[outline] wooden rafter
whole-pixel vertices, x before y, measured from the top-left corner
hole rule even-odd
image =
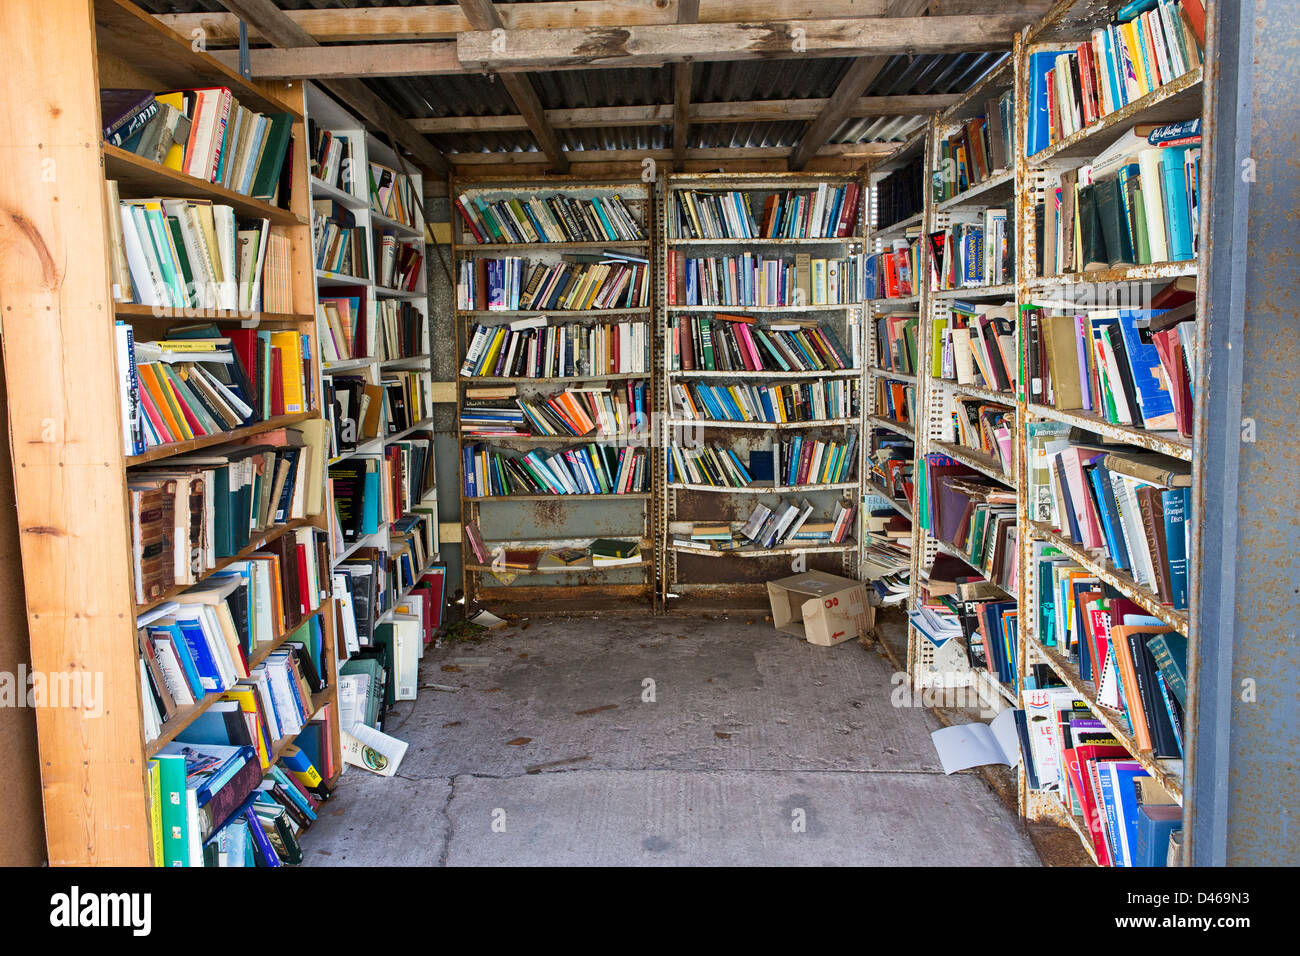
[[[412,128],[396,111],[358,79],[341,78],[320,83],[327,89],[395,139],[396,143],[410,152],[415,161],[427,169],[440,174],[450,172],[450,164],[425,136]],[[295,48],[318,48],[320,43],[291,19],[270,0],[219,0],[230,13],[258,30],[260,36],[277,46]],[[320,52],[314,49],[313,53],[319,60]]]
[[[692,77],[692,68],[690,62],[679,62],[674,65],[673,145],[673,166],[675,171],[682,171],[684,167],[690,123],[689,109]],[[699,18],[700,0],[679,0],[677,23],[697,23]]]
[[[320,42],[363,42],[373,40],[449,40],[472,28],[464,11],[457,5],[424,5],[329,9],[285,10],[286,16]],[[570,27],[623,27],[678,23],[681,4],[676,0],[650,3],[645,0],[548,0],[544,2],[498,3],[494,5],[507,29]],[[886,0],[784,0],[775,11],[770,0],[699,0],[697,23],[743,22],[776,19],[863,18],[883,15]],[[238,45],[238,18],[228,13],[159,14],[161,22],[187,37],[200,28],[210,48]],[[265,39],[253,25],[249,26],[250,40]]]
[[[565,152],[546,116],[530,76],[515,73],[501,75],[499,79],[520,112],[541,149],[551,161],[554,171],[564,174],[568,169],[568,161],[565,156]],[[505,30],[504,22],[491,0],[458,0],[459,6],[475,30],[496,32]]]
[[[859,100],[889,62],[888,56],[869,56],[855,60],[840,81],[824,109],[808,126],[791,156],[790,170],[800,170],[830,139],[849,117],[852,105]],[[928,5],[929,0],[891,0],[888,11],[891,16],[910,17],[923,13]]]
[[[691,123],[715,122],[720,123],[815,119],[829,102],[824,98],[701,103],[690,103],[688,111]],[[674,104],[647,105],[547,110],[546,117],[554,129],[567,129],[667,125],[674,121]],[[959,100],[959,93],[863,97],[850,109],[850,118],[889,116],[927,115],[941,111]],[[485,116],[454,116],[407,119],[411,126],[424,133],[443,134],[522,131],[528,129],[528,123],[518,114]]]

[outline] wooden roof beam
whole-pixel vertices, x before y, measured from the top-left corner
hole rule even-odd
[[[346,78],[321,83],[324,87],[385,131],[425,169],[443,175],[450,171],[450,164],[425,136],[415,130],[391,107],[359,80]],[[300,48],[320,47],[319,43],[286,15],[270,0],[221,0],[222,5],[234,16],[245,21],[251,29],[255,26],[263,38],[278,46]],[[313,54],[320,59],[319,49]]]
[[[684,169],[690,121],[689,109],[692,77],[692,69],[690,61],[674,63],[673,147],[673,169],[679,172]],[[700,0],[679,0],[677,23],[698,23]]]
[[[688,114],[691,123],[742,123],[762,121],[809,120],[816,118],[830,101],[824,98],[698,103],[689,103]],[[670,125],[675,121],[674,104],[647,105],[547,110],[546,118],[554,129],[568,129]],[[920,94],[912,95],[862,97],[849,112],[850,118],[923,115],[940,112],[958,101],[960,94]],[[455,116],[407,119],[414,129],[427,134],[524,131],[530,127],[520,114],[485,116]]]
[[[437,5],[287,10],[283,13],[317,41],[339,43],[378,40],[447,40],[473,29],[464,11],[458,5]],[[625,27],[679,23],[679,12],[685,0],[664,0],[652,3],[641,0],[549,0],[545,2],[495,3],[506,29],[561,27]],[[771,0],[699,0],[698,23],[763,21],[777,18],[800,19],[838,19],[876,17],[884,14],[886,0],[783,0],[778,11],[773,11]],[[210,49],[239,44],[238,17],[228,13],[158,14],[159,21],[187,37],[197,28]],[[250,42],[266,39],[254,24],[249,25]]]
[[[565,156],[565,152],[547,118],[531,78],[526,75],[514,73],[501,75],[500,80],[523,117],[539,146],[551,161],[554,171],[558,173],[568,172],[568,161]],[[491,0],[458,0],[459,6],[475,30],[504,35],[504,22]]]

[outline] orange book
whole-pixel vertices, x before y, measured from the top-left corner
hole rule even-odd
[[[154,364],[149,363],[138,366],[138,371],[142,383],[149,393],[159,413],[163,418],[175,441],[194,437],[186,424],[182,424],[184,417],[176,403],[169,387],[164,385],[165,377],[160,377]]]

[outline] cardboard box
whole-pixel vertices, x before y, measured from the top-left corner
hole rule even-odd
[[[829,647],[858,636],[865,637],[873,626],[874,614],[868,602],[866,590],[862,582],[817,571],[811,571],[767,583],[774,624],[777,630],[803,638],[812,644]]]

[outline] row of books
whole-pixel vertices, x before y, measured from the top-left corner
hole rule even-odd
[[[952,641],[964,651],[965,663],[969,668],[984,671],[1013,692],[1018,690],[1020,680],[1018,661],[1018,607],[1013,599],[980,597],[982,578],[971,568],[962,566],[960,561],[941,555],[935,562],[952,561],[956,567],[941,571],[937,578],[932,570],[929,582],[933,587],[926,602],[908,614],[909,619],[919,632],[939,650]],[[962,659],[960,655],[945,656],[945,663]]]
[[[919,294],[920,269],[922,245],[919,228],[907,230],[906,238],[894,239],[889,247],[866,257],[864,263],[864,295],[867,300],[878,299],[907,298]]]
[[[312,223],[314,261],[316,270],[364,279],[371,279],[370,260],[366,228],[358,223],[352,210],[331,199],[314,199]]]
[[[914,313],[888,313],[874,317],[875,366],[880,369],[912,375],[917,373],[919,316]]]
[[[581,198],[559,194],[549,197],[514,198],[493,200],[480,196],[463,193],[456,201],[456,207],[477,243],[545,243],[620,241],[638,241],[646,238],[643,227],[618,194]]]
[[[867,479],[882,489],[891,500],[902,504],[910,510],[914,500],[914,444],[912,440],[888,429],[876,427],[870,431],[868,452],[866,457]]]
[[[432,438],[431,432],[416,432],[401,440],[386,445],[379,457],[353,457],[332,463],[328,471],[339,542],[345,546],[377,532],[381,526],[399,522],[428,499],[434,488]],[[402,524],[406,532],[413,532],[421,527],[419,521]],[[436,547],[423,556],[425,560],[414,564],[418,570],[436,552]]]
[[[1008,229],[1007,209],[984,209],[979,223],[955,223],[951,227],[928,235],[929,249],[929,283],[932,291],[999,285],[1011,282],[1014,278],[1014,229]]]
[[[425,355],[426,319],[413,303],[403,300],[370,298],[363,287],[348,290],[335,288],[320,296],[317,305],[317,315],[322,332],[321,339],[323,359],[328,363],[370,358],[380,362]]]
[[[650,369],[650,329],[645,321],[630,321],[605,324],[560,323],[552,326],[545,317],[515,321],[501,325],[475,324],[460,374],[465,377],[555,378],[649,373]]]
[[[1027,359],[1032,401],[1045,401],[1059,409],[1083,409],[1113,423],[1190,435],[1197,351],[1195,323],[1186,320],[1166,325],[1176,310],[1098,310],[1078,315],[1043,315],[1041,308],[1026,310],[1029,343]]]
[[[276,867],[300,864],[304,858],[298,836],[316,820],[328,792],[307,747],[333,759],[328,743],[333,716],[332,706],[327,703],[298,736],[304,746],[286,744],[276,764],[263,768],[251,746],[205,742],[209,738],[238,738],[242,717],[254,720],[258,714],[224,711],[214,715],[210,729],[196,742],[187,730],[184,740],[170,742],[149,760],[147,780],[155,866],[222,867]]]
[[[417,228],[417,214],[420,201],[410,176],[371,160],[367,165],[369,200],[371,210],[412,229]]]
[[[1074,50],[1030,53],[1029,65],[1029,115],[1025,154],[1030,156],[1169,83],[1202,64],[1205,35],[1205,12],[1202,0],[1140,0],[1121,9],[1110,24],[1097,29]]]
[[[377,272],[375,278],[376,284],[385,288],[407,292],[417,291],[423,277],[424,251],[419,244],[400,240],[394,233],[381,232],[375,236]]]
[[[297,643],[312,666],[317,691],[323,686],[321,672],[323,650],[320,617],[314,613],[328,597],[328,543],[325,533],[311,527],[284,534],[247,558],[231,564],[140,616],[142,675],[156,705],[149,728],[157,730],[179,710],[203,700],[207,694],[226,692],[240,680],[249,680],[261,661],[273,661],[276,652],[286,659]]]
[[[1077,667],[1084,679],[1095,683],[1097,705],[1113,712],[1129,729],[1139,748],[1161,758],[1183,759],[1184,709],[1186,705],[1186,639],[1046,543],[1036,541],[1032,557],[1035,566],[1034,597],[1040,643],[1053,649]]]
[[[1137,583],[1150,589],[1161,603],[1183,610],[1188,606],[1188,557],[1194,517],[1190,512],[1191,466],[1176,459],[1088,442],[1061,423],[1031,423],[1028,428],[1033,519],[1058,530],[1063,536],[1090,550],[1101,550],[1113,566],[1129,573]]]
[[[240,329],[218,330],[214,324],[172,328],[167,339],[137,342],[133,327],[121,320],[115,323],[120,396],[123,410],[123,445],[126,455],[136,455],[151,447],[223,433],[273,417],[303,413],[315,406],[311,382],[310,337],[299,332]]]
[[[785,385],[753,385],[747,384],[713,385],[692,382],[676,383],[671,386],[674,416],[696,421],[760,422],[769,423],[804,422],[808,423],[856,417],[858,409],[858,385],[856,381],[838,379]]]
[[[916,421],[916,386],[912,383],[900,380],[876,376],[873,380],[875,392],[875,415],[906,426]]]
[[[794,487],[851,482],[856,471],[854,456],[857,442],[856,433],[851,433],[846,441],[827,441],[799,436],[784,442],[774,442],[770,448],[749,450],[747,463],[742,463],[739,455],[733,448],[670,446],[668,456],[669,482],[736,488],[765,487]]]
[[[412,581],[399,588],[386,550],[361,547],[334,568],[333,581],[339,627],[350,658],[340,669],[340,701],[346,716],[378,729],[386,695],[390,704],[400,693],[414,695],[415,686],[410,676],[418,670],[418,659],[442,627],[445,599],[445,567],[426,563]],[[413,618],[420,623],[420,640],[410,642],[409,622]],[[398,625],[395,629],[384,626],[390,622]]]
[[[732,190],[724,192],[684,190],[676,192],[675,215],[670,218],[670,238],[706,239],[805,238],[835,238],[852,236],[856,227],[861,190],[857,181],[839,185],[823,183],[808,192],[791,190],[770,193],[763,202],[761,213],[755,216],[751,192]]]
[[[910,578],[912,525],[910,520],[889,506],[866,511],[863,516],[863,541],[861,568],[864,575],[872,584],[881,605],[900,605],[906,601],[910,593]]]
[[[358,446],[384,436],[391,436],[417,426],[427,420],[432,414],[432,388],[431,375],[428,370],[386,370],[377,381],[358,375],[335,375],[324,379],[325,410],[330,426],[330,459],[352,452]]]
[[[973,117],[964,121],[957,131],[939,141],[938,168],[934,176],[934,197],[936,202],[942,202],[981,184],[1009,167],[1010,145],[1014,143],[1014,95],[1012,90],[1006,90],[998,96],[985,100],[985,115]]]
[[[784,321],[760,326],[754,317],[715,312],[711,317],[673,316],[670,320],[671,351],[670,368],[684,371],[805,372],[847,370],[854,367],[852,355],[846,351],[831,329],[813,320]]]
[[[316,485],[324,452],[322,430],[307,422],[302,428],[274,430],[246,440],[131,470],[128,486],[132,534],[135,595],[138,605],[157,600],[176,587],[196,584],[217,566],[247,548],[254,539],[276,527],[320,512],[322,495]]]
[[[598,254],[565,254],[558,263],[534,262],[521,257],[464,259],[458,264],[457,309],[465,311],[584,311],[596,309],[645,308],[649,306],[650,274],[648,259],[608,251]]]
[[[839,258],[822,258],[800,253],[788,258],[768,256],[749,252],[729,256],[691,257],[678,250],[669,250],[668,255],[668,306],[798,307],[856,303],[862,300],[863,278],[863,256],[856,254]]]
[[[773,505],[757,503],[744,523],[693,523],[689,536],[674,536],[674,543],[677,547],[698,550],[729,552],[787,547],[797,551],[800,547],[844,543],[849,540],[857,510],[856,504],[850,501],[837,501],[828,520],[810,520],[816,507],[806,499],[797,503],[783,498]]]
[[[465,498],[500,497],[515,495],[612,495],[648,492],[651,488],[648,449],[602,443],[589,443],[554,451],[538,449],[525,453],[495,448],[480,443],[467,446],[462,450],[462,472]]]
[[[1120,867],[1151,867],[1167,865],[1171,833],[1182,828],[1182,808],[1122,745],[1088,707],[1087,702],[1068,688],[1056,686],[1025,690],[1023,716],[1017,717],[1029,788],[1055,794],[1065,811],[1075,816],[1089,835],[1099,865]]]
[[[118,199],[118,182],[109,179],[106,184],[109,217],[111,281],[115,300],[167,309],[209,309],[242,313],[293,311],[288,237],[272,231],[268,219],[236,219],[234,207],[205,200],[170,198]]]
[[[640,541],[599,538],[584,547],[538,548],[490,548],[484,541],[476,523],[470,520],[465,527],[465,534],[475,561],[481,566],[490,568],[501,578],[524,571],[553,571],[580,570],[638,565],[643,563]]]
[[[919,155],[903,166],[883,177],[876,185],[876,229],[884,229],[923,212],[925,184],[925,156]]]
[[[952,551],[984,579],[1000,588],[1004,595],[1015,593],[1017,567],[1016,492],[940,454],[931,453],[926,456],[926,488],[929,501],[923,524],[936,539],[949,545]]]
[[[307,123],[310,154],[310,175],[321,181],[349,193],[353,191],[351,176],[354,151],[352,136],[322,128],[309,116]]]
[[[950,304],[948,317],[932,319],[931,332],[934,337],[931,374],[944,380],[1006,392],[1013,392],[1018,382],[1016,311],[1015,306],[973,304],[953,300]]]
[[[991,459],[1006,476],[1016,476],[1015,414],[1012,409],[1000,404],[986,403],[978,399],[958,399],[953,402],[952,430],[955,443]]]
[[[241,105],[228,88],[216,87],[158,93],[142,89],[103,88],[100,92],[104,142],[177,171],[264,201],[287,200],[288,183],[282,186],[294,119],[288,113],[260,114]]]
[[[467,389],[460,415],[461,431],[464,436],[497,436],[518,437],[541,436],[574,437],[594,436],[613,437],[647,433],[649,422],[649,383],[644,380],[630,380],[613,386],[572,387],[549,396],[519,397],[514,386],[484,389]]]
[[[1199,120],[1159,127],[1149,124],[1131,129],[1091,163],[1051,175],[1045,186],[1046,202],[1034,207],[1038,274],[1086,273],[1125,266],[1195,259],[1198,247],[1200,161]],[[1190,140],[1198,145],[1169,145]]]

